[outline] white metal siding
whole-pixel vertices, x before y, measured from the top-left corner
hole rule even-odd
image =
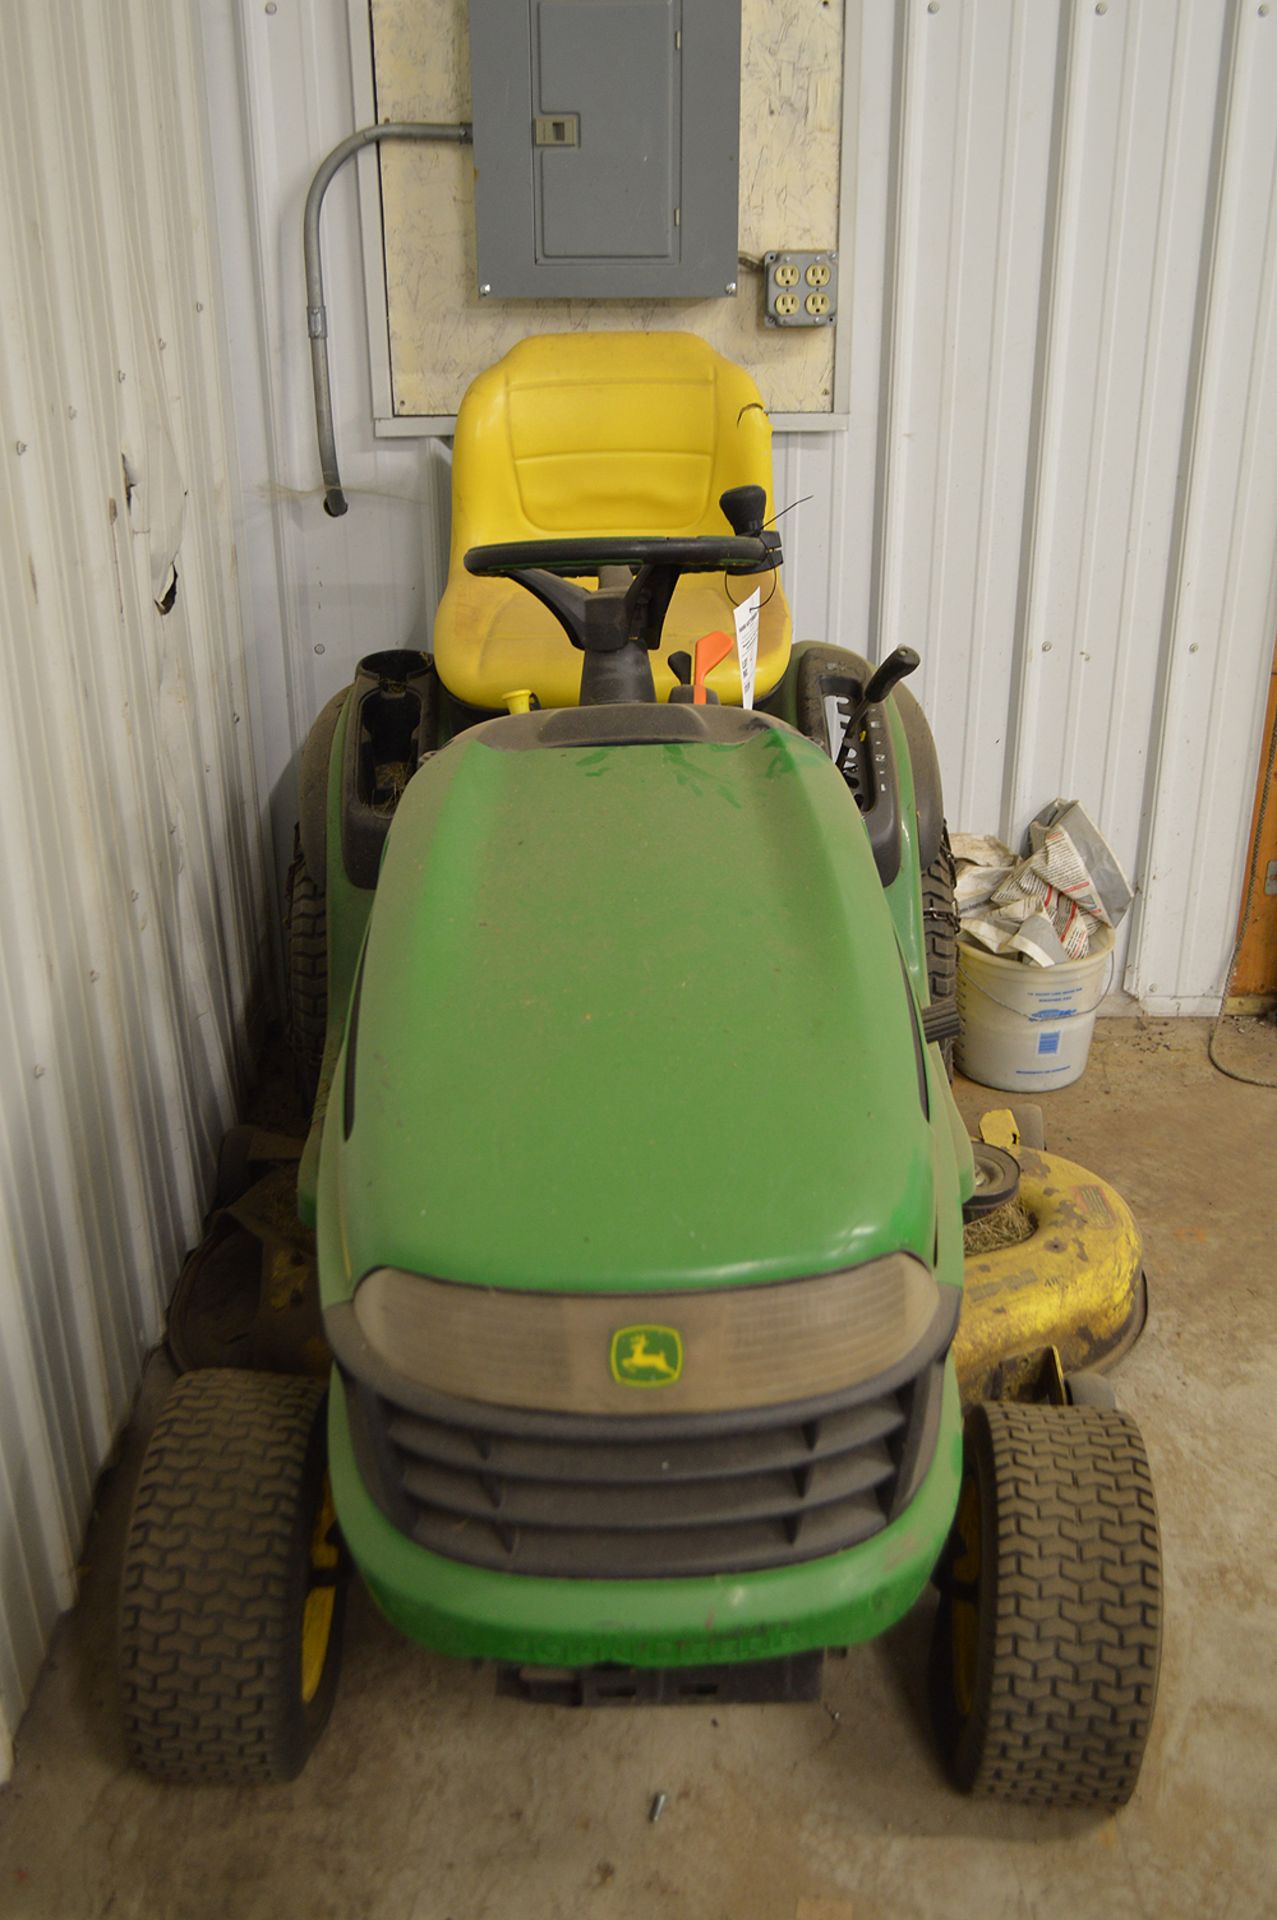
[[[0,9],[0,465],[0,819],[0,1780],[7,1774],[12,1733],[58,1611],[74,1598],[74,1569],[96,1477],[124,1418],[184,1250],[197,1233],[219,1133],[231,1115],[266,910],[222,394],[216,264],[210,241],[201,82],[188,9],[164,0],[12,0]],[[179,584],[171,613],[156,610],[174,564]]]
[[[205,83],[209,93],[218,230],[234,376],[232,393],[243,495],[241,551],[254,631],[259,712],[259,770],[280,856],[290,844],[295,811],[294,753],[323,703],[349,681],[356,659],[379,647],[428,644],[434,573],[423,545],[423,503],[432,500],[430,448],[374,441],[363,272],[353,166],[335,181],[327,197],[323,225],[335,419],[350,513],[337,521],[322,513],[313,411],[301,238],[304,197],[318,160],[354,126],[347,0],[313,0],[267,12],[259,0],[198,0]]]
[[[951,822],[1016,837],[1039,804],[1062,792],[1082,798],[1113,839],[1140,892],[1121,938],[1116,978],[1150,1011],[1204,1011],[1217,1005],[1231,943],[1277,609],[1277,357],[1274,353],[1277,17],[1244,0],[937,0],[846,0],[857,95],[845,120],[854,143],[853,257],[844,259],[841,326],[851,332],[851,428],[846,434],[777,436],[778,497],[814,496],[786,517],[787,581],[802,637],[832,637],[877,655],[906,640],[924,655],[919,691],[937,727]],[[262,647],[282,633],[287,702],[268,706],[278,846],[292,816],[285,766],[309,719],[361,651],[424,635],[438,585],[435,483],[447,470],[428,446],[372,441],[352,183],[338,183],[326,219],[339,447],[356,488],[349,518],[335,526],[319,510],[297,240],[304,183],[320,156],[353,125],[351,52],[366,61],[366,28],[343,0],[265,14],[255,0],[215,0],[216,33],[243,58],[222,57],[217,110],[229,176],[239,151],[257,240],[251,259],[224,211],[228,275],[243,312],[265,312],[271,444],[253,476],[263,508],[249,567],[263,594]],[[427,540],[403,497],[426,502]]]
[[[786,520],[790,588],[803,634],[831,632],[877,656],[903,640],[923,653],[920,693],[937,729],[950,821],[1016,839],[1040,804],[1061,792],[1082,798],[1113,839],[1141,894],[1121,939],[1117,977],[1148,1011],[1213,1011],[1231,951],[1277,608],[1277,366],[1274,355],[1277,18],[1228,0],[1073,0],[1030,6],[1007,0],[863,1],[861,33],[853,426],[845,440],[789,440],[780,456],[779,497],[817,496]]]

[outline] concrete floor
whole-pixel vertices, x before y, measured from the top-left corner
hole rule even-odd
[[[923,1717],[922,1678],[930,1604],[882,1641],[831,1664],[823,1705],[576,1713],[496,1699],[490,1676],[399,1642],[360,1591],[352,1606],[343,1686],[329,1730],[300,1782],[266,1791],[164,1789],[124,1770],[113,1695],[112,1618],[121,1529],[156,1382],[150,1383],[120,1466],[104,1480],[79,1607],[63,1624],[19,1740],[17,1778],[0,1796],[0,1915],[28,1920],[222,1920],[259,1915],[422,1920],[634,1920],[909,1920],[909,1916],[1192,1918],[1277,1914],[1277,1384],[1273,1268],[1277,1095],[1225,1080],[1205,1062],[1205,1022],[1102,1021],[1084,1081],[1047,1099],[1048,1145],[1101,1171],[1127,1196],[1144,1231],[1152,1294],[1151,1325],[1118,1374],[1120,1400],[1143,1424],[1160,1500],[1167,1579],[1166,1641],[1158,1716],[1137,1797],[1116,1820],[1009,1809],[956,1796],[937,1771]],[[1277,1035],[1254,1028],[1227,1038],[1224,1055],[1277,1075]],[[998,1099],[964,1085],[959,1096],[970,1119]],[[647,1816],[658,1789],[669,1801],[657,1826]]]

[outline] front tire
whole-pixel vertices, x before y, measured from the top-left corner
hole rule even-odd
[[[1115,1808],[1127,1802],[1136,1783],[1153,1713],[1160,1661],[1162,1581],[1158,1525],[1147,1459],[1137,1426],[1127,1415],[1094,1407],[984,1403],[973,1408],[966,1422],[964,1475],[954,1529],[937,1577],[941,1592],[930,1669],[933,1716],[942,1754],[957,1785],[965,1791],[1039,1805]]]
[[[297,1377],[212,1368],[182,1376],[170,1393],[145,1454],[124,1554],[120,1602],[119,1673],[126,1745],[133,1764],[168,1781],[244,1784],[291,1780],[299,1773],[331,1712],[339,1672],[346,1575],[327,1483],[324,1387]]]

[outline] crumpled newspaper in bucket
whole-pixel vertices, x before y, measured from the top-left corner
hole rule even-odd
[[[954,835],[952,845],[958,865],[956,892],[963,935],[996,954],[1018,956],[1041,967],[1082,958],[1090,952],[1093,931],[1099,924],[1115,928],[1131,903],[1131,888],[1117,858],[1078,803],[1058,798],[1039,813],[1029,828],[1030,852],[1018,862],[1009,848],[991,836]]]

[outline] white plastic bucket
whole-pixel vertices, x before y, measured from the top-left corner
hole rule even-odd
[[[1110,928],[1099,926],[1092,937],[1092,950],[1086,957],[1043,968],[1015,957],[995,955],[961,939],[958,944],[957,999],[962,1025],[955,1052],[957,1066],[967,1077],[985,1086],[1015,1092],[1063,1087],[1078,1079],[1085,1068],[1098,1008],[1109,988],[1115,936]]]

